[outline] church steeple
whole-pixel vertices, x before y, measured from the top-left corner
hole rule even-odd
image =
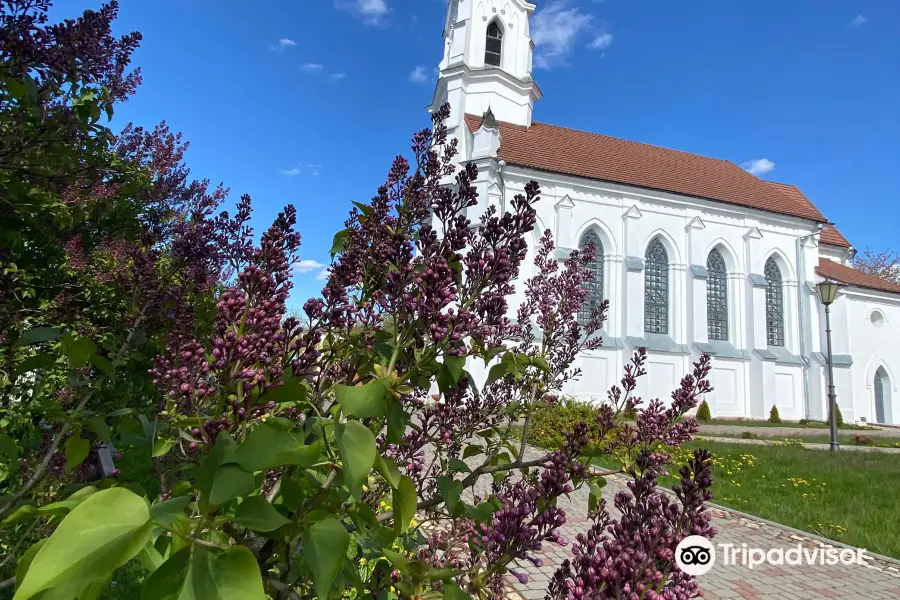
[[[541,92],[531,75],[533,46],[529,33],[529,21],[536,5],[524,0],[450,0],[443,34],[444,42],[444,54],[439,66],[440,74],[431,108],[435,109],[445,102],[450,102],[452,113],[447,125],[451,130],[461,125],[465,114],[482,116],[490,109],[496,119],[524,126],[530,126],[534,100],[541,98]]]

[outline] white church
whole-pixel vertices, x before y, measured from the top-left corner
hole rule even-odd
[[[645,400],[658,396],[665,401],[702,352],[713,355],[712,392],[707,398],[714,417],[765,418],[774,404],[784,419],[827,419],[826,315],[814,287],[824,278],[844,284],[831,308],[834,377],[838,404],[846,421],[900,424],[900,286],[850,268],[855,249],[797,187],[762,180],[730,162],[533,121],[534,104],[543,95],[532,75],[533,44],[528,25],[536,5],[522,0],[450,0],[444,31],[444,52],[431,110],[449,101],[453,113],[446,124],[460,143],[460,161],[478,165],[480,206],[471,209],[474,221],[490,203],[503,210],[531,179],[540,182],[542,192],[532,250],[545,228],[553,232],[559,258],[592,240],[597,248],[590,302],[611,301],[601,348],[579,357],[582,376],[564,392],[585,400],[603,401],[636,347],[648,348],[647,372],[638,391]],[[532,276],[534,267],[529,255],[519,281]],[[475,375],[481,362],[469,366]]]

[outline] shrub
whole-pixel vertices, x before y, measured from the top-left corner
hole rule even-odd
[[[777,406],[773,405],[770,411],[768,421],[771,423],[778,424],[782,423]]]
[[[852,441],[854,445],[863,446],[870,446],[874,443],[872,438],[868,436],[862,435],[852,435]]]
[[[839,428],[844,426],[844,421],[842,413],[839,404],[835,401],[835,408],[837,425]]]
[[[600,432],[596,422],[599,415],[599,408],[595,404],[570,397],[563,397],[555,403],[540,402],[536,404],[531,415],[527,442],[542,448],[552,449],[560,447],[565,439],[565,432],[570,431],[575,424],[581,422],[587,423],[589,439],[596,441]]]
[[[558,423],[562,437],[554,450],[525,461],[523,443],[516,454],[506,423],[511,416],[529,423],[546,408],[536,399],[557,394],[579,373],[572,363],[581,351],[597,348],[606,305],[596,308],[583,328],[577,318],[586,300],[594,249],[588,246],[559,263],[550,231],[543,232],[514,322],[507,309],[535,225],[539,186],[530,181],[501,214],[491,205],[474,226],[467,217],[478,204],[476,166],[455,167],[456,142],[447,135],[448,105],[433,112],[432,127],[414,135],[411,160],[398,156],[371,202],[357,204],[333,240],[332,261],[321,295],[303,303],[304,321],[285,316],[300,244],[296,208],[287,205],[260,237],[249,227],[250,200],[242,197],[234,215],[214,214],[222,196],[206,192],[173,204],[168,189],[140,188],[151,172],[121,188],[106,179],[91,210],[74,210],[87,232],[108,242],[90,273],[98,280],[65,282],[80,298],[111,280],[122,288],[90,301],[108,327],[79,328],[71,319],[56,324],[42,302],[35,311],[0,311],[15,326],[0,331],[4,373],[30,373],[14,380],[15,401],[6,410],[34,438],[26,458],[5,431],[0,438],[0,521],[8,556],[0,564],[5,588],[15,579],[17,599],[99,597],[115,578],[141,567],[147,577],[126,586],[129,598],[340,598],[351,590],[360,597],[499,597],[507,574],[528,581],[515,567],[541,560],[533,554],[546,544],[567,545],[558,528],[567,520],[558,498],[585,486],[593,523],[549,584],[548,597],[563,600],[581,586],[584,596],[603,600],[652,591],[660,597],[696,597],[699,586],[673,566],[671,556],[685,534],[715,536],[705,504],[711,497],[711,455],[699,449],[688,459],[673,496],[657,490],[657,478],[670,461],[665,451],[691,439],[698,426],[688,415],[709,386],[710,357],[703,354],[665,404],[656,399],[641,407],[632,396],[648,355],[639,348],[603,404],[590,413],[575,405],[564,416],[584,415],[589,422]],[[73,94],[84,90],[78,77],[54,71],[86,65],[107,74],[122,73],[110,60],[130,54],[135,38],[121,48],[107,40],[116,2],[52,30],[45,25],[46,2],[7,0],[14,9],[0,23],[0,42],[12,39],[13,70],[0,77],[0,120],[24,102],[52,98],[48,84]],[[34,252],[49,239],[57,250],[71,242],[68,215],[53,215],[79,203],[47,185],[33,189],[23,169],[0,166],[0,180],[17,203],[45,202],[36,225],[16,232],[20,247]],[[58,127],[52,139],[69,139],[72,151],[110,143],[107,131],[94,128],[102,109],[94,100],[122,94],[122,81],[81,97],[58,96],[66,114],[84,117],[85,128]],[[616,495],[617,519],[599,501],[603,480],[586,469],[593,456],[615,453],[630,464],[628,490]],[[109,440],[124,454],[121,470],[102,475],[92,449]],[[36,151],[36,171],[56,178],[67,160],[80,170],[91,157],[69,152],[45,165]],[[143,227],[129,253],[107,239],[121,222]],[[118,384],[147,392],[114,411],[101,401]],[[137,345],[144,360],[155,355],[150,381],[122,368]],[[81,274],[91,266],[83,253],[86,236],[71,244],[64,264]],[[16,286],[52,287],[56,273],[34,268]],[[0,128],[17,146],[34,142],[31,127]],[[107,50],[111,56],[62,56],[54,44],[61,34],[73,53]],[[444,527],[426,534],[413,525],[418,512]],[[485,382],[476,381],[466,368],[473,363],[492,364]],[[185,176],[179,152],[158,157]],[[481,476],[493,476],[494,484],[470,500]],[[121,212],[104,213],[105,201],[119,193]],[[163,201],[161,207],[129,199],[128,192]],[[46,45],[49,64],[27,64]],[[3,279],[0,294],[4,309],[14,303]],[[609,557],[645,556],[606,568]],[[174,218],[155,220],[155,208]]]
[[[746,439],[760,439],[761,437],[758,433],[750,431],[746,431],[741,433],[741,438]]]
[[[708,423],[711,419],[711,412],[708,404],[706,400],[704,399],[697,410],[696,415],[696,419],[701,422]]]

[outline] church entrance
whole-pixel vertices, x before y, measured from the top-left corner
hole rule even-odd
[[[888,424],[892,422],[891,407],[891,397],[890,399],[891,388],[889,379],[884,367],[879,367],[875,375],[874,382],[875,402],[876,422]]]

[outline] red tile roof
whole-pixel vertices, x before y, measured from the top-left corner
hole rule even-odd
[[[895,284],[876,276],[864,273],[855,269],[842,265],[828,259],[820,258],[818,267],[815,272],[822,277],[852,286],[889,292],[900,293],[900,285]]]
[[[784,186],[774,185],[758,178],[731,162],[591,133],[535,122],[528,128],[499,121],[502,139],[498,157],[510,164],[540,170],[678,193],[823,222],[828,220],[797,190],[802,201],[792,193],[785,193]],[[479,128],[482,117],[467,114],[466,119],[472,132]]]
[[[834,225],[828,225],[822,232],[820,236],[821,243],[848,248],[852,247],[850,242],[838,231]],[[793,185],[774,182],[765,182],[771,185],[775,186],[785,194],[789,196],[799,204],[805,204],[814,208],[812,203],[797,187]]]
[[[848,248],[852,246],[848,240],[837,230],[835,226],[831,225],[823,230],[820,236],[820,242],[826,244]]]

